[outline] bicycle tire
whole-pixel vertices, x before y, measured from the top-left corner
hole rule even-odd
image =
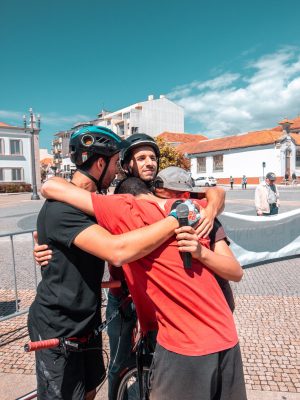
[[[138,375],[136,363],[133,363],[126,367],[122,370],[114,384],[112,395],[112,400],[141,400],[139,395],[139,387],[137,379],[137,373]],[[149,397],[145,397],[145,393],[147,393],[148,383],[148,379],[150,367],[150,362],[143,366],[143,377],[144,397],[142,400],[145,400]]]

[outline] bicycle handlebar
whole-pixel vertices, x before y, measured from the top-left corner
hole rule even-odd
[[[37,351],[38,350],[46,349],[59,346],[65,342],[60,339],[56,338],[51,339],[32,342],[28,342],[28,343],[24,345],[24,348],[25,352]],[[116,280],[112,281],[103,281],[101,284],[101,288],[117,288],[121,287],[121,281],[119,280]]]
[[[28,342],[28,343],[24,345],[24,348],[25,352],[37,351],[38,350],[50,348],[54,347],[58,347],[60,344],[60,340],[56,338],[52,339],[51,339],[34,342]]]
[[[112,281],[103,281],[101,284],[101,288],[120,288],[121,286],[121,281],[119,280],[116,280]]]

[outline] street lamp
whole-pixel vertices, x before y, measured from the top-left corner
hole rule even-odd
[[[265,179],[264,174],[264,170],[266,166],[266,162],[262,162],[263,174],[263,181]]]
[[[40,129],[40,117],[38,114],[37,119],[37,125],[36,123],[32,108],[29,109],[30,114],[29,121],[29,128],[27,128],[27,126],[26,115],[23,115],[24,130],[30,132],[31,136],[31,158],[32,180],[32,193],[31,200],[40,200],[40,198],[37,192],[36,176],[35,155],[34,135],[39,133]]]

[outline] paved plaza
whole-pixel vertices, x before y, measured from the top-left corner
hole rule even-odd
[[[245,269],[243,281],[233,285],[236,303],[235,318],[237,324],[244,364],[244,369],[249,400],[292,400],[300,399],[300,339],[299,335],[300,321],[300,286],[299,282],[300,268],[300,257],[265,264]],[[34,388],[34,355],[23,353],[23,346],[28,339],[26,329],[26,315],[0,323],[0,386],[1,400],[13,399],[19,395]],[[20,292],[20,305],[25,308],[31,301],[34,295],[34,289],[25,289]],[[1,289],[1,303],[12,304],[14,297],[13,291]],[[99,391],[98,399],[106,399],[106,386]]]
[[[300,257],[287,259],[245,268],[243,280],[239,284],[232,283],[236,304],[235,317],[240,339],[248,396],[248,400],[300,400]],[[14,264],[16,272],[16,281],[18,289],[18,307],[24,311],[31,303],[34,297],[36,284],[40,278],[32,257],[32,237],[30,233],[23,233],[14,237],[13,246],[8,236],[0,237],[0,316],[6,316],[15,311],[16,307],[13,273]],[[23,346],[28,340],[26,323],[27,314],[0,323],[0,400],[11,400],[34,389],[35,385],[34,366],[34,354],[24,353]],[[37,214],[44,200],[30,201],[30,194],[0,196],[0,215],[1,225],[0,232],[21,232],[34,227]],[[253,215],[253,189],[246,192],[237,189],[227,193],[226,210],[243,214]],[[282,212],[300,207],[300,188],[289,188],[282,194]],[[97,400],[107,400],[107,389],[105,384],[97,396]],[[107,338],[104,333],[104,343],[108,352]],[[15,257],[15,263],[11,260],[13,252]]]

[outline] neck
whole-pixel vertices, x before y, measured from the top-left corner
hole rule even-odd
[[[94,182],[90,180],[87,176],[81,173],[80,171],[76,171],[74,174],[71,182],[76,186],[77,186],[90,192],[96,192],[96,186]]]
[[[141,194],[137,196],[136,197],[140,199],[144,199],[150,201],[155,201],[163,210],[164,208],[164,206],[167,200],[159,197],[151,193],[147,193],[149,194]]]

